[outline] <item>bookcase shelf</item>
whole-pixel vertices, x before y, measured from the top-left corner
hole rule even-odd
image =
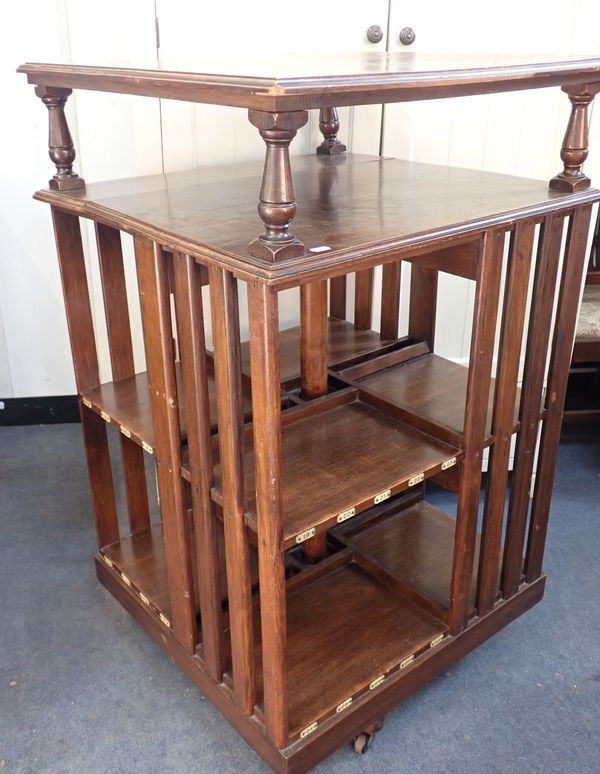
[[[393,577],[397,578],[434,603],[445,616],[449,608],[450,589],[456,520],[424,500],[407,507],[386,512],[386,518],[371,525],[343,528],[336,535],[359,554],[375,562]],[[480,539],[478,534],[475,545],[475,563],[479,559]],[[471,602],[474,607],[476,586],[474,577],[472,585]]]
[[[101,416],[107,423],[112,424],[122,433],[150,453],[154,453],[155,441],[147,372],[141,372],[133,377],[119,381],[104,383],[93,389],[83,391],[80,396],[84,406]],[[213,369],[208,367],[209,414],[213,431],[217,430],[216,405],[216,388]],[[251,402],[249,384],[243,383],[242,404],[245,417],[251,417]],[[185,416],[180,402],[179,407],[181,438],[184,443],[187,437]],[[182,387],[181,368],[177,363],[175,369],[179,392]]]
[[[282,436],[283,504],[284,520],[282,549],[290,548],[411,487],[420,485],[425,479],[454,466],[461,456],[461,452],[360,401],[353,401],[285,425]],[[254,493],[254,463],[251,439],[247,439],[245,455],[249,504],[245,522],[255,532],[259,530]],[[222,488],[219,465],[215,469],[215,498],[222,503]]]
[[[286,600],[287,620],[288,677],[290,693],[290,735],[292,740],[310,728],[313,733],[324,720],[341,714],[365,694],[376,691],[400,669],[409,667],[413,659],[441,643],[447,630],[444,624],[354,563],[350,562],[289,593]],[[341,669],[327,670],[326,665],[334,651]],[[261,704],[262,670],[257,662],[257,695]],[[260,628],[256,619],[255,634],[260,643]]]

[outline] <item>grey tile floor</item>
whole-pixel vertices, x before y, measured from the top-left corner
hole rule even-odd
[[[265,766],[95,579],[93,566],[94,538],[78,425],[0,428],[0,765],[7,774],[178,774],[266,772]],[[600,772],[600,432],[592,426],[569,433],[562,443],[546,558],[547,592],[541,604],[493,638],[391,714],[369,753],[361,758],[344,748],[318,767],[317,772],[427,774],[589,774]]]

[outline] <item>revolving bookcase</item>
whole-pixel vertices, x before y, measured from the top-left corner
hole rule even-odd
[[[99,548],[95,566],[100,580],[275,772],[305,772],[345,742],[363,752],[391,709],[543,598],[542,562],[563,406],[593,203],[600,199],[581,169],[587,154],[587,109],[600,85],[600,60],[502,63],[498,58],[463,68],[458,60],[398,54],[294,62],[293,77],[223,75],[28,63],[20,68],[50,111],[50,155],[57,173],[35,197],[51,205],[76,377]],[[549,184],[510,176],[347,153],[340,141],[336,107],[552,86],[562,86],[573,106],[561,153],[565,168]],[[63,108],[73,87],[246,107],[266,146],[265,162],[87,184],[72,171],[75,154]],[[442,271],[473,282],[474,300],[469,365],[464,368],[435,352],[438,277]],[[79,219],[94,220],[113,381],[101,384]],[[133,236],[147,371],[135,374],[121,233]],[[320,108],[323,142],[314,155],[289,158],[289,146],[311,108]],[[120,530],[107,437],[119,432],[129,528]],[[278,293],[294,287],[300,298],[300,326],[280,331]],[[399,336],[401,264],[411,264],[407,335]],[[430,480],[454,493],[456,509],[446,514],[427,499]],[[155,462],[161,521],[151,520],[145,472]],[[481,506],[483,450],[490,452]],[[512,439],[517,450],[509,489],[509,453]],[[381,272],[381,298],[375,299],[375,272]],[[241,338],[246,308],[247,297],[248,342]]]

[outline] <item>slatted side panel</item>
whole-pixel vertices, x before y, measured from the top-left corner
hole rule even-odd
[[[531,220],[518,223],[511,237],[507,273],[505,285],[492,422],[493,445],[490,450],[479,563],[477,606],[479,615],[484,615],[492,609],[498,594],[499,586],[499,568],[510,450],[513,428],[521,347],[523,335],[535,225]]]
[[[579,296],[585,265],[585,253],[592,207],[582,207],[577,209],[570,220],[561,277],[552,352],[548,372],[546,396],[546,415],[542,430],[535,488],[532,504],[525,561],[525,578],[528,583],[536,580],[541,573],[553,484],[568,376],[568,369],[572,353],[579,303]]]
[[[516,593],[521,582],[522,562],[529,503],[529,493],[536,449],[550,334],[564,220],[563,215],[550,215],[545,218],[540,230],[528,331],[520,411],[520,431],[518,435],[509,502],[502,567],[501,590],[504,598],[508,598]]]

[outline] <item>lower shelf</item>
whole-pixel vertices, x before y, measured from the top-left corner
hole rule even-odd
[[[349,563],[287,594],[287,645],[290,735],[292,739],[301,735],[306,736],[328,717],[339,715],[361,695],[376,690],[401,668],[406,668],[418,655],[443,641],[446,626],[353,563]],[[258,696],[262,695],[261,659],[257,658]],[[256,638],[260,643],[260,629],[258,615],[256,621]]]
[[[163,623],[171,620],[171,612],[162,525],[154,524],[150,529],[136,535],[123,538],[118,542],[102,548],[99,553],[103,560],[125,583],[137,593],[140,598],[155,614],[164,619]],[[218,522],[219,531],[220,589],[223,602],[227,601],[227,585],[222,527]],[[258,585],[258,564],[256,551],[251,548],[251,571],[254,585]],[[192,564],[194,579],[194,596],[198,599],[197,572],[196,563],[193,559]]]
[[[423,500],[405,509],[387,514],[383,519],[371,525],[351,527],[335,534],[359,554],[376,563],[387,573],[413,588],[420,594],[433,602],[443,612],[448,611],[455,529],[455,520]],[[475,568],[478,563],[480,540],[478,535],[476,545]],[[472,598],[474,604],[476,577],[474,573]]]

